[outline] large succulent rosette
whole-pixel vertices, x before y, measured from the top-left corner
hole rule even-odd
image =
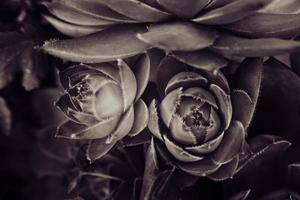
[[[123,138],[128,135],[135,136],[139,133],[146,127],[148,120],[148,111],[146,105],[140,98],[149,80],[149,59],[146,55],[142,55],[134,62],[132,69],[122,60],[118,60],[118,62],[89,65],[82,64],[69,67],[60,73],[61,82],[66,92],[57,102],[56,104],[65,114],[70,119],[59,126],[57,136],[73,139],[90,140],[88,151],[88,157],[91,161],[101,157],[114,146],[114,144]]]
[[[215,180],[222,180],[232,177],[237,167],[239,160],[239,154],[243,152],[246,132],[253,114],[260,85],[262,59],[247,59],[241,63],[236,76],[235,88],[231,90],[225,77],[219,69],[215,69],[211,71],[195,68],[183,63],[172,57],[167,57],[161,62],[160,66],[157,84],[162,96],[160,102],[153,100],[149,108],[150,112],[150,118],[148,126],[151,132],[155,136],[157,146],[162,157],[177,167],[191,174],[198,176],[207,176]]]
[[[109,61],[138,54],[150,48],[159,48],[168,52],[173,51],[184,51],[188,53],[203,49],[216,52],[234,60],[235,56],[252,57],[271,56],[291,52],[300,47],[299,42],[290,39],[299,34],[300,24],[299,11],[300,5],[293,0],[283,2],[272,0],[189,0],[184,1],[180,0],[55,0],[44,3],[50,13],[43,13],[46,20],[62,33],[72,37],[80,37],[69,40],[50,41],[42,47],[49,54],[73,61],[91,63]]]

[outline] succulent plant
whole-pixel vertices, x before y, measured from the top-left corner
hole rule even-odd
[[[166,57],[162,62],[157,76],[163,81],[158,82],[158,86],[162,96],[160,104],[155,99],[149,107],[150,113],[150,117],[148,127],[152,134],[157,138],[156,142],[161,155],[179,168],[191,174],[198,176],[207,176],[215,180],[223,180],[229,178],[234,174],[239,161],[239,153],[243,152],[243,147],[245,143],[245,131],[248,127],[254,111],[260,86],[262,60],[257,58],[251,59],[246,59],[240,66],[236,78],[235,88],[231,90],[224,75],[217,69],[210,71],[192,67],[183,63],[172,57]]]
[[[285,3],[271,0],[196,0],[182,1],[160,0],[73,0],[57,0],[44,3],[50,14],[44,14],[45,19],[57,29],[66,35],[77,38],[66,40],[57,40],[48,42],[41,48],[50,54],[65,59],[78,62],[95,63],[110,61],[135,55],[143,52],[151,48],[160,48],[167,52],[182,51],[185,56],[190,56],[191,52],[202,50],[212,51],[232,59],[236,56],[247,57],[256,57],[276,55],[290,52],[300,48],[300,42],[289,40],[298,34],[300,26],[299,13],[298,15],[299,5],[295,0],[290,0]]]
[[[89,65],[82,64],[69,67],[60,73],[61,82],[66,92],[57,102],[56,104],[65,114],[69,119],[58,127],[57,136],[71,139],[90,140],[87,156],[90,161],[92,161],[99,158],[109,151],[114,145],[117,142],[128,135],[132,137],[137,135],[146,127],[148,120],[148,112],[147,107],[144,102],[140,98],[149,80],[149,59],[147,55],[142,55],[136,61],[134,67],[130,68],[124,60],[118,60],[118,62]]]

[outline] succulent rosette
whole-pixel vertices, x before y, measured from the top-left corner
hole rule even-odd
[[[253,57],[272,56],[287,53],[299,49],[300,43],[290,39],[299,34],[300,24],[299,15],[300,5],[294,0],[285,1],[265,0],[188,0],[184,1],[178,0],[55,0],[43,3],[49,12],[43,14],[46,20],[62,33],[75,38],[66,40],[56,40],[48,42],[41,48],[50,54],[65,59],[78,62],[95,63],[110,61],[135,55],[151,48],[159,48],[167,52],[176,51],[182,51],[188,55],[192,52],[204,49],[218,53],[233,60],[236,56],[245,57]]]
[[[245,135],[254,111],[260,85],[262,60],[260,59],[247,59],[240,65],[236,74],[234,89],[231,90],[225,77],[219,69],[205,70],[205,65],[200,68],[196,68],[179,61],[175,58],[170,56],[163,59],[158,70],[158,87],[161,92],[162,96],[159,102],[153,100],[149,107],[150,117],[148,126],[150,131],[155,137],[158,150],[164,159],[181,169],[193,175],[200,176],[207,176],[214,180],[223,180],[232,177],[237,167],[239,160],[239,154],[243,151],[243,147],[245,143]]]
[[[90,140],[87,156],[90,161],[100,158],[112,148],[116,142],[128,135],[134,137],[146,127],[148,120],[148,112],[147,107],[144,102],[140,98],[149,80],[149,59],[147,55],[141,55],[134,63],[131,69],[124,60],[118,60],[118,62],[89,65],[82,64],[69,67],[60,73],[61,82],[66,92],[57,102],[56,104],[64,113],[69,119],[58,127],[57,136],[73,139]]]

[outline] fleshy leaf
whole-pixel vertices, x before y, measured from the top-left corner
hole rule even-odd
[[[288,167],[288,182],[291,187],[295,188],[299,188],[300,186],[299,180],[300,176],[300,164],[298,163],[292,163],[294,164],[289,164]]]
[[[223,55],[232,56],[255,57],[278,55],[288,53],[299,50],[300,46],[300,42],[289,40],[277,39],[273,38],[251,39],[243,38],[234,36],[224,35],[219,37],[212,47],[212,51],[213,50]]]
[[[81,13],[85,13],[100,18],[104,20],[116,22],[121,23],[136,23],[136,21],[118,13],[104,5],[102,2],[93,0],[87,0],[83,1],[75,0],[60,0],[59,2],[80,12]]]
[[[145,129],[146,130],[144,130],[137,135],[135,136],[131,136],[129,135],[125,137],[122,141],[122,142],[124,145],[125,146],[135,146],[147,143],[151,140],[152,136],[149,132],[149,131]]]
[[[155,200],[162,199],[166,199],[165,194],[166,196],[166,191],[169,187],[173,176],[174,176],[175,168],[171,168],[163,171],[159,173],[157,178],[154,184],[153,191],[151,195],[151,199]],[[141,198],[140,200],[142,200]]]
[[[133,103],[136,96],[137,90],[137,82],[135,77],[132,71],[128,65],[122,60],[120,59],[118,60],[119,74],[121,82],[120,86],[122,90],[122,95],[124,106],[124,110],[122,111],[126,111]]]
[[[274,0],[263,9],[258,12],[266,13],[283,14],[293,14],[300,13],[300,2],[297,0],[284,0],[286,1],[278,0]]]
[[[156,151],[155,149],[153,137],[150,144],[148,147],[145,158],[145,167],[144,171],[143,182],[141,191],[140,196],[140,200],[145,199],[149,199],[150,196],[153,189],[155,185],[154,184],[158,176],[159,169]]]
[[[188,22],[171,22],[173,23],[168,23],[153,25],[150,26],[148,32],[139,34],[137,36],[140,40],[153,46],[163,49],[167,51],[193,51],[203,49],[213,44],[213,43],[217,37],[216,31],[206,27]]]
[[[235,2],[233,1],[238,1],[236,0],[212,0],[205,8],[205,9],[210,10],[215,9],[213,8],[218,8],[230,3]]]
[[[199,69],[203,69],[205,70],[212,71],[217,70],[226,66],[227,64],[227,62],[223,57],[211,52],[207,50],[203,51],[187,52],[174,52],[170,55],[173,56],[180,61]]]
[[[184,171],[190,174],[197,176],[206,176],[218,170],[221,166],[216,164],[209,159],[204,159],[199,161],[190,163],[188,162],[183,162],[177,163],[178,167]]]
[[[147,50],[150,47],[136,38],[136,34],[146,31],[145,26],[141,25],[122,25],[110,28],[100,32],[79,38],[65,40],[51,41],[45,43],[42,48],[43,50],[52,55],[64,59],[77,62],[95,63],[96,62],[105,62],[128,57],[141,53]],[[96,41],[102,41],[100,42],[94,42]]]
[[[99,1],[119,13],[123,14],[123,15],[141,22],[156,22],[163,21],[171,17],[172,16],[168,13],[163,11],[137,0],[101,0]]]
[[[257,13],[234,23],[225,26],[225,28],[238,34],[249,37],[259,38],[264,37],[262,38],[283,37],[292,37],[297,36],[300,28],[300,14],[273,14],[261,13]]]
[[[60,97],[60,99],[56,102],[56,106],[68,117],[72,120],[78,123],[80,123],[90,126],[94,125],[99,122],[96,117],[90,114],[77,111],[68,94],[64,94],[64,95]]]
[[[204,103],[207,103],[216,109],[218,109],[218,105],[216,101],[216,97],[211,93],[210,94],[209,90],[203,89],[206,87],[200,88],[202,87],[194,87],[199,85],[195,85],[193,86],[188,88],[183,91],[182,94],[183,97],[190,97],[195,100],[198,100]],[[223,108],[226,108],[222,106],[220,106]],[[225,105],[227,103],[226,101]],[[230,112],[229,110],[228,112]]]
[[[229,162],[223,165],[215,172],[207,176],[211,179],[215,181],[222,181],[233,177],[234,173],[238,166],[238,162],[239,160],[238,156],[236,156]]]
[[[247,190],[240,192],[239,193],[235,195],[228,199],[231,200],[246,200],[249,195],[251,191],[250,189],[248,190]]]
[[[165,8],[178,16],[185,18],[190,18],[194,16],[200,12],[209,2],[209,0],[188,0],[182,1],[164,0],[157,0],[158,3]]]
[[[79,37],[95,33],[102,30],[106,28],[107,27],[101,26],[84,26],[73,24],[66,22],[60,20],[56,18],[49,15],[44,14],[43,17],[56,29],[62,33],[67,36],[74,37]]]
[[[170,130],[172,137],[177,143],[187,145],[193,145],[197,144],[197,139],[196,137],[191,130],[187,129],[184,128],[185,125],[181,116],[177,115],[174,115],[173,118],[170,128]]]
[[[109,135],[106,141],[108,143],[117,141],[125,137],[130,131],[133,125],[134,121],[134,111],[133,104],[124,114],[121,119],[118,123],[118,125],[116,129],[113,133]]]
[[[115,128],[118,123],[119,119],[120,118],[114,117],[116,118],[109,119],[98,123],[93,126],[89,127],[83,124],[81,124],[74,122],[70,120],[63,123],[59,126],[57,132],[56,136],[71,139],[96,139],[105,137],[111,133]]]
[[[232,101],[233,111],[233,119],[237,120],[242,122],[246,130],[247,129],[252,119],[255,110],[258,97],[260,90],[261,81],[262,77],[262,70],[263,60],[259,58],[246,58],[240,65],[236,73],[235,88],[238,90],[233,90],[231,97]]]
[[[163,100],[160,105],[159,110],[160,115],[163,121],[167,127],[170,127],[173,117],[174,116],[176,111],[180,105],[181,101],[182,88],[177,88],[179,89],[174,90],[167,95]]]
[[[223,131],[220,135],[213,139],[203,144],[195,146],[189,146],[184,148],[190,152],[197,154],[204,154],[209,153],[217,149],[222,140],[224,136],[224,132]]]
[[[10,135],[10,133],[12,126],[12,117],[11,112],[7,105],[5,101],[1,96],[0,99],[0,133],[4,135]]]
[[[203,24],[228,24],[233,22],[238,21],[258,10],[262,8],[269,3],[270,3],[271,0],[255,0],[257,1],[249,0],[237,0],[224,6],[220,8],[215,9],[204,14],[192,20],[194,21]]]
[[[217,100],[219,109],[223,116],[225,129],[226,129],[229,127],[232,117],[232,108],[230,95],[226,94],[224,90],[219,87],[218,85],[212,84],[210,86],[210,90],[212,91],[215,96]]]
[[[135,98],[135,102],[136,101],[141,97],[145,90],[148,84],[150,76],[150,65],[151,65],[149,57],[147,54],[143,54],[131,68],[133,71],[135,75],[137,82],[137,93]]]
[[[162,135],[159,124],[159,119],[158,114],[157,103],[155,99],[151,102],[151,103],[149,107],[149,118],[148,127],[151,133],[157,138],[161,140],[163,140]]]
[[[280,190],[276,190],[269,193],[268,193],[261,198],[263,200],[279,200],[288,199],[295,200],[293,199],[297,200],[300,199],[300,194],[295,192],[291,190],[286,189],[282,189]]]
[[[225,133],[223,139],[217,149],[212,153],[211,158],[215,163],[222,164],[229,162],[232,159],[242,151],[242,148],[245,141],[245,131],[243,126],[241,122],[237,121],[232,121],[230,126],[228,129]]]
[[[64,1],[43,2],[43,5],[45,5],[51,14],[64,21],[73,24],[88,26],[110,25],[117,23],[115,22],[103,19],[97,16],[87,12],[85,12],[77,8],[75,7],[77,6],[72,6],[71,0],[68,4],[70,5],[68,5],[63,3]]]
[[[91,163],[98,159],[99,159],[105,155],[115,144],[117,142],[106,143],[106,138],[101,138],[103,139],[91,140],[89,143],[89,145],[86,154],[87,158],[90,162]]]
[[[145,129],[148,123],[149,119],[149,115],[147,106],[143,100],[141,99],[139,99],[134,105],[134,122],[132,127],[129,133],[130,136],[135,136],[140,133],[143,129]]]
[[[291,144],[291,143],[276,136],[268,135],[259,135],[250,140],[249,144],[250,146],[250,151],[249,155],[245,156],[248,157],[241,162],[240,162],[238,167],[237,172],[240,173],[244,170],[248,170],[257,165],[252,163],[253,162],[259,163],[265,160],[278,156],[286,150]]]
[[[295,51],[294,53],[290,54],[291,67],[295,74],[296,73],[298,75],[300,75],[300,51]]]
[[[165,89],[165,94],[167,94],[176,89],[180,87],[181,87],[184,89],[186,89],[190,87],[196,87],[194,86],[206,88],[208,82],[206,78],[199,74],[194,72],[180,72],[174,76],[169,80],[168,84]],[[191,94],[187,94],[187,96],[192,96]],[[213,99],[214,104],[216,105]],[[197,98],[196,95],[195,98]]]
[[[163,137],[165,142],[166,147],[171,154],[178,160],[184,162],[195,162],[203,159],[204,158],[200,156],[196,156],[190,153],[179,146],[171,141],[166,135],[162,135],[165,137]]]
[[[159,94],[163,97],[165,96],[165,89],[170,79],[175,75],[180,72],[187,71],[185,70],[187,66],[187,65],[178,61],[178,60],[172,57],[168,56],[166,56],[160,63],[158,67],[157,74],[157,78],[156,82],[158,89]]]

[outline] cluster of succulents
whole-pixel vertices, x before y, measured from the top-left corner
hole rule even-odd
[[[34,170],[38,177],[53,177],[68,180],[68,193],[64,198],[73,200],[120,199],[144,200],[215,199],[241,200],[250,199],[300,199],[299,189],[300,165],[295,155],[300,152],[300,140],[297,136],[299,113],[300,68],[299,61],[300,43],[298,39],[300,32],[300,2],[296,0],[147,0],[28,0],[8,3],[17,14],[13,17],[14,25],[0,22],[0,57],[4,62],[0,66],[0,89],[5,89],[0,98],[0,131],[7,135],[16,131],[14,127],[19,114],[9,107],[15,104],[9,97],[10,86],[21,88],[31,98],[33,110],[41,111],[32,113],[34,121],[41,122],[33,125],[35,142],[33,157],[36,162]],[[22,88],[18,85],[20,77]]]

